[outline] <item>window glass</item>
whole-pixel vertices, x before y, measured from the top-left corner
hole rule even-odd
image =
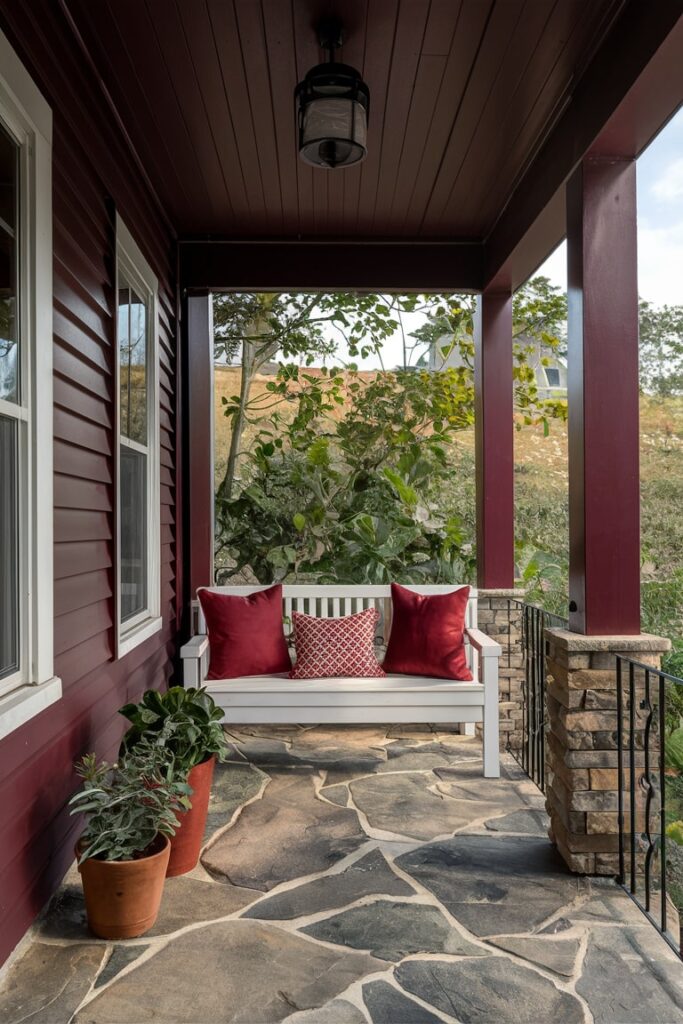
[[[17,421],[0,415],[0,479],[2,483],[0,490],[0,680],[12,674],[19,669],[19,548],[18,525],[18,468]]]
[[[560,373],[558,368],[546,367],[545,369],[546,379],[549,387],[560,387]]]
[[[147,395],[147,306],[127,281],[121,270],[119,274],[120,282],[118,304],[118,323],[120,374],[120,422],[122,435],[146,447],[148,440]]]
[[[0,398],[13,402],[19,402],[19,367],[17,305],[17,252],[18,164],[19,148],[0,124]]]
[[[147,456],[122,443],[120,451],[121,560],[121,621],[125,622],[147,608],[147,464]]]

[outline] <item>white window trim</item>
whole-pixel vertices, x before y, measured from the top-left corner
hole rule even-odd
[[[21,662],[23,671],[11,680],[17,686],[0,697],[0,739],[61,698],[61,681],[54,676],[53,555],[53,392],[52,369],[53,356],[52,213],[52,111],[5,36],[0,30],[0,118],[21,145],[20,236],[24,239],[19,280],[28,283],[20,290],[22,345],[22,411],[18,418],[23,422],[26,457],[21,459],[23,470],[20,523],[29,522],[29,530],[22,530],[20,551],[22,608]]]
[[[146,449],[120,436],[120,367],[118,333],[116,340],[115,407],[117,500],[116,504],[117,534],[116,583],[116,655],[121,658],[162,629],[163,623],[160,610],[161,592],[160,454],[158,280],[124,222],[117,213],[116,222],[116,277],[115,302],[118,309],[118,267],[122,265],[128,278],[147,302],[149,311],[147,370],[147,399],[149,444]],[[148,528],[147,545],[147,608],[126,623],[121,623],[121,563],[120,480],[120,446],[122,442],[135,449],[145,450],[147,457]],[[118,326],[118,317],[115,311],[115,321]]]

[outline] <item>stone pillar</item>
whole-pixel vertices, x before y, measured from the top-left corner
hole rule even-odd
[[[550,836],[572,872],[615,876],[618,872],[618,781],[616,655],[620,654],[655,668],[659,667],[662,654],[670,649],[670,640],[650,635],[607,637],[587,636],[564,630],[549,629],[545,632],[547,664],[546,806],[551,820]],[[636,703],[636,744],[641,748],[644,714],[639,708],[640,696],[637,690]],[[623,712],[628,716],[628,688],[625,680]],[[636,752],[636,765],[643,765],[643,754]],[[625,793],[625,812],[628,821],[628,797]],[[636,683],[642,693],[642,672]]]
[[[479,589],[478,594],[478,627],[502,646],[499,669],[500,745],[502,749],[519,750],[522,744],[522,719],[523,683],[525,672],[522,645],[522,628],[524,591],[512,589]]]

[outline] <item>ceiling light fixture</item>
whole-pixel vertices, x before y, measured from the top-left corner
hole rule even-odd
[[[336,19],[328,19],[318,26],[318,36],[321,48],[328,52],[328,62],[313,67],[295,89],[297,108],[299,153],[302,159],[313,166],[332,169],[350,166],[364,159],[367,153],[367,127],[369,104],[369,91],[359,72],[352,67],[335,61],[335,50],[341,47],[344,37],[341,23]]]

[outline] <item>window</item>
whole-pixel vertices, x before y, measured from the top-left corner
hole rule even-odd
[[[560,372],[558,368],[554,367],[545,367],[546,380],[549,387],[554,388],[560,387]]]
[[[157,280],[126,227],[118,217],[117,222],[117,277],[118,407],[119,458],[118,473],[119,504],[118,585],[118,655],[122,656],[161,628],[160,609],[160,522],[158,413]]]
[[[61,697],[61,682],[53,676],[53,615],[52,364],[52,314],[51,111],[4,35],[0,32],[0,738]]]

